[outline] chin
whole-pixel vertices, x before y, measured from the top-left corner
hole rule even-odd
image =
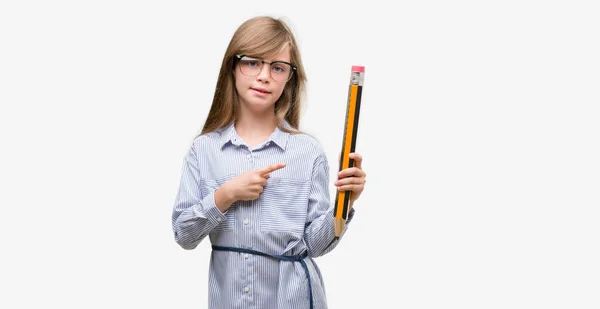
[[[273,109],[272,105],[267,106],[263,105],[259,106],[253,106],[252,105],[251,110],[258,113],[265,113],[269,111],[272,111]]]
[[[274,105],[276,103],[275,102],[270,100],[257,98],[250,98],[252,99],[246,101],[250,107],[260,109],[269,107]]]
[[[269,110],[269,109],[273,109],[274,103],[261,101],[263,102],[250,101],[245,105],[249,108],[248,109],[254,112],[263,112]]]

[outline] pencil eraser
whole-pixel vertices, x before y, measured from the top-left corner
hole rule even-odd
[[[365,68],[364,66],[360,66],[354,65],[353,67],[352,65],[352,70],[350,71],[354,72],[357,72],[364,73]]]

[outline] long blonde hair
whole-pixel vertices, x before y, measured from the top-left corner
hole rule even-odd
[[[290,61],[297,69],[290,80],[286,84],[280,97],[275,104],[275,114],[278,120],[278,126],[281,130],[291,133],[300,133],[299,124],[305,92],[306,77],[298,47],[294,35],[286,23],[280,19],[267,16],[257,16],[242,23],[235,32],[224,55],[215,90],[212,104],[200,135],[212,132],[220,128],[231,124],[236,118],[239,100],[235,85],[234,76],[236,66],[235,55],[244,54],[262,58],[277,54],[284,46],[289,46],[290,56]],[[293,129],[283,127],[284,118]]]

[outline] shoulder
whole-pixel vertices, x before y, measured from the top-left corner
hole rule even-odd
[[[326,156],[324,149],[322,145],[314,136],[304,133],[294,133],[290,134],[288,146],[291,150],[299,152],[307,158],[311,158],[315,161],[327,161]]]
[[[289,139],[292,145],[302,147],[310,151],[316,152],[320,152],[320,153],[324,152],[322,145],[314,136],[304,133],[294,133],[290,135]]]
[[[223,128],[215,131],[196,136],[191,143],[191,147],[198,151],[199,151],[219,145],[222,141]]]

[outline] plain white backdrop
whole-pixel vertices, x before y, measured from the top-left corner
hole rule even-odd
[[[329,255],[316,259],[324,275],[330,308],[600,308],[600,121],[599,12],[593,1],[388,1],[301,2],[260,1],[119,1],[3,1],[0,5],[0,249],[1,308],[206,308],[209,244],[205,242],[192,251],[184,251],[172,240],[171,215],[184,155],[208,113],[222,56],[234,31],[245,19],[262,14],[285,18],[296,34],[308,76],[308,95],[301,128],[318,137],[329,157],[331,169],[335,173],[341,143],[351,65],[366,66],[357,149],[363,156],[368,183],[356,206],[356,216],[342,243]]]

